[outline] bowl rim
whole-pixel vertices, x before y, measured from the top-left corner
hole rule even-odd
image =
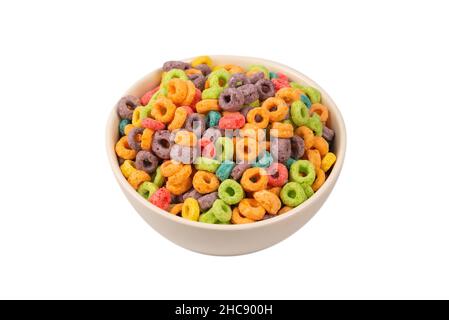
[[[288,71],[319,90],[322,96],[325,96],[334,116],[340,127],[338,134],[341,146],[340,145],[339,154],[331,172],[326,180],[319,190],[311,197],[298,206],[283,214],[264,220],[246,224],[215,224],[201,223],[197,221],[191,221],[172,214],[152,204],[143,198],[139,193],[134,190],[121,173],[114,148],[110,148],[112,137],[111,131],[116,129],[112,125],[117,116],[115,105],[112,109],[109,115],[106,126],[106,149],[110,165],[116,179],[120,185],[123,191],[125,191],[135,200],[152,212],[156,213],[164,218],[183,225],[200,229],[204,229],[222,231],[243,230],[261,228],[265,227],[271,224],[281,223],[283,220],[288,219],[293,215],[299,214],[330,193],[342,169],[346,151],[346,129],[344,121],[340,111],[335,103],[325,90],[314,81],[302,73],[292,68],[281,63],[266,59],[247,56],[223,55],[209,55],[212,59],[221,60],[231,59],[232,60],[250,60],[256,64],[274,65],[280,69]],[[131,91],[155,72],[160,71],[160,68],[149,72],[143,77],[137,81],[126,91],[124,95]],[[180,59],[180,61],[190,62],[195,58]]]

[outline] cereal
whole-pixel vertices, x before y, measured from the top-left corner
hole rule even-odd
[[[325,172],[329,171],[329,170],[336,161],[336,159],[337,159],[335,154],[331,152],[329,152],[322,158],[321,165],[321,169]]]
[[[178,108],[177,108],[174,114],[174,118],[173,119],[168,126],[168,130],[171,131],[182,128],[183,127],[188,115],[187,107],[182,108],[180,107]],[[160,130],[162,129],[157,129]]]
[[[286,206],[282,207],[278,212],[278,216],[279,215],[283,214],[291,210],[292,208],[293,207]]]
[[[162,175],[161,170],[161,166],[158,166],[156,170],[152,177],[152,179],[153,183],[159,187],[161,187],[164,185],[165,181],[165,177]]]
[[[144,129],[142,128],[133,128],[129,133],[127,136],[128,138],[128,144],[133,150],[140,151],[141,149],[141,136],[143,133]]]
[[[183,218],[194,221],[198,221],[200,213],[198,202],[193,198],[187,198],[184,202],[183,204],[181,213]]]
[[[271,152],[265,151],[259,155],[256,161],[253,165],[254,165],[254,167],[266,168],[270,166],[273,162],[273,158],[270,153]]]
[[[182,209],[183,203],[178,203],[176,204],[171,206],[169,212],[172,214],[177,215],[181,213]]]
[[[198,170],[202,170],[207,171],[213,173],[217,170],[220,164],[220,162],[214,159],[212,159],[204,157],[199,157],[196,159],[195,168]]]
[[[135,163],[137,169],[144,171],[149,174],[155,172],[158,165],[159,160],[158,159],[152,152],[143,150],[137,153]]]
[[[296,207],[307,199],[306,195],[303,189],[299,183],[295,182],[290,182],[286,184],[285,184],[281,191],[280,196],[281,199],[283,203],[287,206],[292,207]]]
[[[196,147],[192,148],[187,146],[183,146],[178,144],[175,144],[171,147],[170,152],[170,157],[171,159],[179,162],[185,164],[192,164],[198,155],[198,150]]]
[[[229,81],[228,86],[230,88],[236,88],[246,84],[249,84],[250,82],[246,75],[243,73],[236,73],[232,75]]]
[[[244,104],[247,105],[253,103],[259,99],[259,95],[257,87],[253,84],[246,84],[239,87],[238,86],[238,90],[243,94],[244,98]]]
[[[292,103],[290,112],[292,120],[296,126],[303,126],[307,124],[309,119],[309,112],[305,104],[301,101],[296,101]]]
[[[275,89],[273,83],[269,80],[265,79],[261,79],[254,84],[257,88],[259,99],[264,100],[275,95]]]
[[[134,170],[136,170],[135,162],[131,160],[124,160],[124,162],[120,165],[120,169],[122,173],[125,178],[128,178]]]
[[[207,126],[211,127],[218,126],[219,122],[221,118],[221,114],[219,112],[215,111],[210,111],[207,113],[206,120]]]
[[[313,104],[322,102],[321,101],[321,96],[320,92],[316,89],[312,87],[308,86],[304,87],[301,89],[305,92],[312,103]]]
[[[148,199],[158,190],[158,186],[152,182],[146,181],[139,186],[138,191],[139,194],[146,199]]]
[[[180,180],[174,179],[170,176],[167,180],[166,185],[167,190],[172,194],[176,196],[182,195],[182,194],[191,189],[192,185],[192,179],[189,178],[184,180]]]
[[[204,90],[205,83],[206,79],[202,72],[198,70],[199,71],[199,75],[198,73],[189,75],[189,80],[192,81],[192,82],[196,88],[200,90]]]
[[[199,64],[195,66],[195,69],[200,70],[203,75],[206,76],[210,74],[212,70],[211,70],[210,66],[204,63],[200,64]]]
[[[146,181],[150,181],[152,179],[151,178],[145,171],[139,170],[133,170],[129,176],[128,179],[128,181],[133,188],[137,190],[142,183]]]
[[[286,167],[286,166],[281,163],[274,162],[269,168],[267,168],[268,181],[268,185],[274,187],[280,187],[284,185],[287,182],[288,178],[288,171]]]
[[[196,135],[202,135],[206,128],[205,116],[201,114],[197,113],[193,113],[188,116],[188,117],[184,126],[187,130],[195,132]]]
[[[120,99],[116,106],[118,114],[119,115],[121,119],[126,119],[131,120],[134,111],[137,107],[141,106],[140,101],[137,97],[130,95],[129,95]]]
[[[206,212],[200,215],[199,220],[199,222],[213,224],[217,223],[218,221],[213,212],[209,211]]]
[[[245,170],[246,171],[249,167],[250,169],[250,165],[247,163],[240,163],[242,164],[238,164],[232,169],[231,174],[231,178],[235,180],[240,180]]]
[[[116,144],[115,149],[116,154],[121,158],[125,159],[126,160],[131,160],[135,159],[137,152],[131,148],[130,147],[128,143],[128,137],[126,136],[122,136]]]
[[[171,122],[173,120],[176,109],[176,105],[170,100],[167,98],[162,96],[156,100],[151,110],[151,116],[155,119],[161,122],[166,124]]]
[[[182,201],[184,201],[188,198],[195,198],[193,199],[197,200],[203,195],[197,191],[197,190],[193,188],[183,194],[181,196]]]
[[[232,212],[231,207],[222,200],[221,199],[217,199],[213,204],[211,209],[210,210],[214,215],[218,221],[222,222],[226,222],[231,220]]]
[[[242,186],[237,182],[236,181],[231,179],[228,179],[223,181],[220,185],[218,189],[218,194],[219,198],[223,200],[226,204],[233,205],[239,203],[243,198],[245,194],[244,193]]]
[[[256,126],[261,129],[263,129],[267,127],[269,122],[270,116],[269,112],[267,110],[260,107],[258,107],[250,110],[247,115],[247,122]]]
[[[216,171],[215,174],[219,179],[221,181],[228,179],[235,165],[234,161],[226,160],[222,162]]]
[[[212,61],[210,57],[208,56],[197,56],[191,63],[192,67],[198,67],[198,65],[204,64],[208,66],[210,69],[212,66]]]
[[[262,190],[255,192],[253,195],[254,199],[265,209],[267,213],[274,215],[280,210],[282,204],[278,196],[271,192],[267,190]]]
[[[245,118],[242,114],[238,113],[236,114],[231,114],[223,116],[219,121],[219,128],[222,129],[238,129],[243,127],[245,123]]]
[[[329,142],[329,143],[333,141],[334,135],[334,131],[331,129],[325,126],[324,125],[322,132],[322,136],[325,140]]]
[[[191,147],[196,145],[197,143],[197,138],[195,134],[193,132],[185,130],[180,130],[175,133],[174,141],[175,143],[183,146],[187,146]]]
[[[289,110],[287,105],[284,100],[280,99],[281,98],[270,97],[263,102],[261,108],[262,108],[268,111],[269,115],[269,121],[272,122],[284,120],[287,115]]]
[[[291,143],[291,157],[296,160],[299,160],[304,154],[305,149],[304,140],[299,136],[295,135],[290,139]]]
[[[274,160],[274,161],[282,163],[286,162],[291,156],[291,141],[290,139],[280,138],[276,138],[272,137],[270,143],[270,152]]]
[[[305,104],[307,108],[311,108],[312,104],[312,103],[307,95],[303,94],[300,95],[300,100]]]
[[[165,124],[159,121],[155,120],[151,118],[145,118],[145,119],[141,121],[141,125],[143,128],[147,128],[156,131],[165,129]]]
[[[328,108],[323,105],[319,103],[316,103],[312,105],[309,111],[311,116],[314,113],[318,114],[320,116],[320,120],[322,123],[326,123],[328,119],[329,115],[329,113]]]
[[[320,119],[320,118],[321,117],[314,113],[311,117],[309,117],[306,123],[306,126],[310,128],[310,129],[314,131],[315,135],[319,136],[323,135],[322,134],[323,125]]]
[[[222,92],[219,97],[219,104],[222,110],[229,111],[239,111],[243,106],[245,99],[245,98],[242,92],[236,88],[227,88],[222,91]]]
[[[302,185],[310,185],[314,182],[315,178],[315,170],[313,165],[310,161],[306,160],[298,160],[292,164],[289,171],[290,175],[290,178],[294,181]]]
[[[157,156],[162,159],[169,159],[170,157],[170,149],[172,145],[172,142],[170,138],[170,131],[166,130],[162,130],[160,131],[156,131],[153,137],[152,146],[152,152]]]
[[[266,189],[268,183],[268,179],[266,171],[264,169],[255,167],[257,168],[250,168],[246,170],[243,174],[240,182],[244,190],[250,192],[260,191],[261,190]]]
[[[233,210],[232,214],[231,221],[233,224],[243,224],[252,223],[256,221],[242,216],[237,206]]]
[[[211,208],[214,202],[214,201],[218,199],[218,192],[211,192],[211,193],[203,195],[197,199],[201,210],[203,212]]]
[[[216,99],[206,99],[199,101],[196,105],[196,111],[199,113],[204,114],[209,112],[210,111],[220,111],[220,108],[218,104],[218,100]]]
[[[167,72],[173,69],[177,69],[186,70],[190,68],[190,64],[180,61],[168,61],[163,64],[162,70]]]
[[[250,219],[253,220],[262,220],[266,212],[265,208],[262,205],[261,206],[257,200],[249,198],[245,198],[240,201],[238,207],[239,212],[245,217]]]
[[[271,127],[270,131],[270,135],[274,137],[281,138],[292,138],[294,134],[294,129],[292,125],[288,123],[274,122]]]
[[[119,124],[119,132],[121,136],[125,135],[125,127],[131,123],[132,122],[128,119],[122,119]]]
[[[204,194],[210,193],[216,191],[219,187],[220,183],[218,179],[213,173],[206,171],[198,170],[195,174],[193,178],[193,186],[199,193]]]
[[[171,200],[170,193],[166,188],[161,188],[154,192],[153,194],[150,198],[149,201],[154,205],[164,210],[168,210],[170,203]]]
[[[319,151],[314,149],[310,149],[306,151],[307,160],[311,162],[315,169],[315,171],[321,168],[321,157]]]
[[[322,186],[325,180],[325,174],[323,170],[322,169],[318,169],[316,172],[316,178],[314,182],[311,187],[313,188],[311,189],[315,192]]]

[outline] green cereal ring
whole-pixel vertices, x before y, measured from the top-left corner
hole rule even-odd
[[[146,199],[150,199],[149,198],[159,187],[154,183],[146,181],[141,184],[138,189],[138,193]]]
[[[201,170],[206,171],[213,173],[216,171],[220,164],[220,162],[214,159],[212,159],[204,157],[199,157],[195,159],[195,167],[197,170]]]
[[[302,185],[312,185],[314,181],[316,176],[314,167],[312,163],[310,161],[306,160],[298,160],[292,164],[289,171],[291,180],[298,183]]]
[[[314,114],[310,117],[309,118],[306,124],[307,127],[314,131],[315,135],[320,136],[322,136],[323,129],[323,125],[322,123],[319,115],[315,113],[312,113]]]
[[[202,98],[203,100],[208,99],[218,99],[224,88],[216,86],[218,87],[211,87],[207,89],[203,90],[202,94]]]
[[[221,69],[214,71],[208,76],[209,84],[210,88],[215,87],[219,87],[223,88],[226,87],[231,76],[229,72],[224,69]]]
[[[298,100],[294,102],[293,102],[291,106],[291,110],[290,111],[292,120],[296,126],[301,126],[306,125],[306,124],[309,119],[309,111],[307,107],[302,101]]]
[[[292,88],[299,89],[301,90],[305,87],[296,82],[291,82],[289,83]]]
[[[233,159],[234,151],[234,145],[232,139],[231,139],[227,137],[219,137],[216,141],[215,143],[216,155],[217,160],[221,162],[227,160],[231,160]]]
[[[288,206],[292,207],[296,207],[307,199],[306,195],[303,189],[299,183],[295,182],[290,182],[286,184],[285,184],[280,193],[280,197],[283,203]]]
[[[230,179],[227,179],[221,183],[218,189],[218,194],[219,198],[223,200],[226,204],[233,205],[238,203],[244,198],[245,194],[242,187],[239,183],[234,180]]]
[[[249,106],[254,107],[259,107],[260,105],[260,100],[258,99],[249,104]]]
[[[199,222],[208,223],[210,224],[214,224],[218,221],[214,214],[210,209],[209,211],[208,211],[204,213],[199,216]]]
[[[269,79],[269,71],[265,66],[261,65],[250,65],[248,69],[248,72],[252,72],[255,71],[259,72],[263,72],[266,79]]]
[[[310,99],[312,103],[320,103],[321,101],[321,95],[319,91],[313,87],[307,86],[300,89],[305,92]]]
[[[158,166],[152,178],[153,183],[157,186],[159,187],[163,187],[161,186],[164,185],[165,181],[165,177],[164,177],[161,172],[161,168],[162,167]]]
[[[303,188],[305,193],[306,197],[309,198],[314,194],[314,192],[311,186],[309,185],[302,185]]]
[[[183,70],[179,69],[171,69],[171,70],[165,73],[162,78],[161,83],[161,88],[167,89],[168,82],[172,79],[177,78],[184,80],[189,80],[188,76],[186,74]]]
[[[232,211],[230,206],[226,204],[223,200],[220,199],[216,199],[212,207],[209,211],[211,211],[214,215],[217,220],[221,222],[226,222],[230,221],[232,215]]]

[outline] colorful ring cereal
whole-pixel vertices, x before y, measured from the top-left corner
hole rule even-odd
[[[299,183],[295,182],[288,182],[282,189],[280,195],[282,202],[287,206],[291,207],[295,207],[304,202],[307,198],[305,193],[303,189]]]
[[[131,121],[134,110],[141,105],[140,101],[137,97],[130,95],[124,97],[119,100],[116,107],[117,109],[118,115],[119,115],[121,119],[127,119]]]
[[[199,56],[194,59],[193,59],[191,63],[192,67],[196,67],[201,64],[206,64],[210,69],[212,66],[212,61],[210,57],[208,56]]]
[[[128,178],[128,181],[135,190],[137,190],[142,183],[146,181],[150,181],[151,179],[151,177],[145,171],[139,170],[135,170],[133,171],[132,171]]]
[[[240,182],[244,190],[250,192],[260,191],[261,190],[266,189],[268,183],[268,179],[266,171],[264,169],[255,167],[256,168],[250,168],[246,170],[243,174]]]
[[[148,199],[158,190],[158,186],[151,182],[147,181],[145,181],[139,186],[138,191],[139,194],[146,199]]]
[[[291,106],[291,110],[290,111],[292,119],[292,120],[296,126],[303,126],[307,124],[309,119],[309,111],[306,106],[302,101],[294,101]]]
[[[311,189],[315,192],[322,186],[325,181],[325,174],[323,170],[322,169],[318,169],[316,172],[316,178],[314,182],[311,187],[313,188]]]
[[[213,204],[211,209],[210,210],[214,215],[218,221],[222,222],[226,222],[230,221],[232,216],[232,212],[231,207],[222,200],[221,199],[217,199]]]
[[[272,122],[281,121],[285,119],[285,118],[288,114],[289,110],[287,104],[282,99],[274,97],[271,97],[267,99],[262,103],[261,108],[266,109],[269,114],[269,121]]]
[[[302,185],[311,185],[314,181],[316,176],[314,167],[312,163],[310,161],[306,160],[298,160],[292,164],[289,171],[290,175],[290,178],[294,181]]]
[[[130,147],[128,143],[128,137],[126,136],[122,136],[116,144],[115,149],[116,154],[121,158],[125,159],[126,160],[131,160],[135,159],[137,152],[131,148]]]
[[[233,205],[239,203],[244,197],[244,192],[242,186],[237,182],[231,179],[227,179],[221,183],[218,189],[218,194],[219,198],[223,200],[226,204]]]
[[[233,210],[232,214],[231,221],[233,224],[243,224],[252,223],[256,221],[242,216],[237,206]]]
[[[206,194],[202,196],[197,199],[201,210],[203,212],[210,209],[215,201],[216,200],[218,199],[218,192],[211,192],[213,193]]]
[[[154,205],[166,211],[169,207],[171,199],[170,192],[165,188],[161,188],[154,192],[153,194],[150,198],[149,201]]]
[[[173,119],[168,126],[168,130],[171,131],[182,128],[184,125],[186,121],[188,114],[188,112],[186,108],[182,108],[180,107],[178,108],[177,108],[174,114],[174,118]]]
[[[181,213],[183,218],[194,221],[198,221],[200,213],[198,202],[193,198],[187,198],[184,202],[182,208],[182,213]]]
[[[329,113],[328,108],[323,105],[319,103],[316,103],[312,105],[309,111],[311,116],[314,113],[318,114],[320,117],[321,122],[326,123],[328,119],[329,115]]]
[[[268,181],[268,185],[274,187],[280,187],[282,186],[287,182],[288,178],[288,171],[285,165],[275,162],[267,169]]]
[[[129,177],[134,170],[136,170],[135,163],[134,161],[130,160],[126,160],[121,164],[120,169],[122,173],[125,178],[129,178]]]
[[[275,215],[280,209],[282,205],[280,199],[273,193],[267,190],[261,190],[254,193],[253,196],[256,201],[270,214]]]
[[[260,107],[258,107],[250,110],[247,115],[247,122],[256,126],[261,129],[263,129],[267,127],[270,119],[270,115],[268,111],[267,110]]]
[[[322,158],[321,165],[321,169],[325,172],[327,172],[332,166],[336,161],[336,156],[334,153],[330,152],[329,152]]]
[[[162,96],[156,100],[151,110],[151,116],[155,119],[161,122],[166,124],[171,122],[173,120],[176,109],[176,105],[170,100],[167,98]]]
[[[220,108],[218,104],[218,100],[216,99],[206,99],[199,101],[196,105],[196,111],[203,114],[207,113],[210,111],[220,111]]]
[[[262,205],[261,206],[257,200],[249,198],[245,198],[240,201],[238,207],[239,212],[245,217],[255,221],[260,220],[262,220],[264,216],[266,211],[265,209]]]
[[[275,122],[271,124],[270,134],[271,136],[279,138],[292,138],[294,134],[294,129],[292,125],[288,123]]]
[[[199,170],[195,174],[193,178],[193,186],[199,193],[204,194],[210,193],[216,191],[219,187],[220,183],[217,177],[212,173],[207,171],[203,171]]]

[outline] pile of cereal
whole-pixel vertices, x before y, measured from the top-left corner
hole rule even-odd
[[[189,63],[178,61],[169,61],[163,64],[160,84],[140,97],[128,96],[121,98],[116,107],[121,120],[119,126],[120,138],[115,148],[123,175],[137,192],[154,205],[171,213],[190,220],[216,224],[236,224],[251,223],[282,214],[306,201],[321,187],[336,160],[336,155],[328,150],[335,133],[326,126],[329,115],[328,108],[321,103],[321,95],[317,89],[290,81],[284,74],[272,72],[262,65],[252,65],[246,69],[236,65],[214,65],[209,56],[200,56]]]

